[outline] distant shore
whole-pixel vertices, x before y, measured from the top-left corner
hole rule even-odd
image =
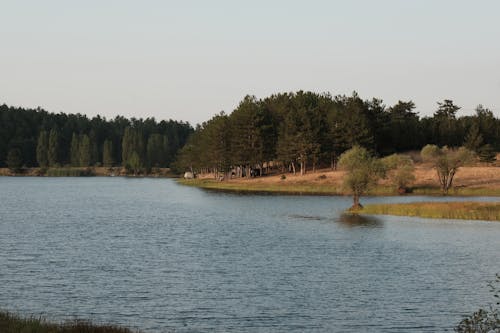
[[[301,175],[289,173],[269,175],[261,177],[247,178],[235,178],[223,181],[215,180],[212,175],[202,175],[195,179],[178,179],[179,184],[197,187],[210,190],[227,191],[245,193],[263,193],[307,195],[350,195],[342,188],[342,179],[345,172],[328,169],[323,169]],[[500,166],[473,166],[460,168],[455,177],[453,188],[449,191],[448,195],[453,196],[500,196]],[[436,171],[427,165],[418,164],[415,171],[416,181],[410,186],[408,195],[442,195],[436,175]],[[384,196],[399,195],[398,191],[384,179],[375,187],[370,190],[366,195],[377,195]]]
[[[17,172],[15,172],[7,168],[0,168],[0,176],[39,177],[86,177],[90,176],[105,177],[121,176],[132,177],[145,177],[168,178],[177,176],[171,172],[170,168],[152,168],[150,172],[142,172],[134,174],[133,172],[128,172],[124,167],[58,167],[56,168],[25,168]]]

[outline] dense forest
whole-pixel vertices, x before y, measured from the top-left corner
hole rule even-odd
[[[193,129],[189,123],[170,120],[157,122],[154,118],[140,119],[128,119],[118,116],[110,120],[97,116],[90,119],[84,115],[78,114],[50,113],[41,109],[31,109],[15,108],[4,105],[0,105],[0,166],[5,168],[8,164],[28,167],[91,166],[124,166],[132,170],[145,169],[153,167],[167,167],[174,159],[179,149],[185,144]]]
[[[464,146],[476,152],[482,160],[489,161],[500,148],[500,121],[491,110],[479,105],[474,115],[457,117],[460,108],[450,100],[438,102],[433,116],[421,117],[415,112],[415,103],[401,101],[387,108],[380,99],[363,100],[355,92],[351,96],[323,94],[299,91],[295,93],[281,93],[262,99],[247,95],[231,114],[220,113],[193,129],[189,123],[170,120],[157,122],[154,118],[138,119],[118,116],[110,120],[97,116],[90,119],[82,114],[50,113],[41,109],[24,109],[0,105],[0,167],[14,165],[27,167],[92,166],[123,166],[134,172],[154,167],[174,166],[177,171],[212,172],[217,175],[231,172],[238,176],[247,176],[265,173],[271,167],[278,167],[285,171],[305,173],[309,169],[328,166],[335,168],[339,155],[355,145],[363,146],[380,157],[395,153],[419,150],[427,144],[453,147]]]
[[[496,118],[491,110],[479,105],[474,115],[457,117],[459,107],[450,100],[438,102],[433,116],[421,117],[415,112],[415,104],[411,101],[401,101],[387,108],[380,99],[363,100],[355,93],[350,96],[334,96],[300,91],[296,93],[281,93],[262,99],[247,95],[231,114],[220,113],[197,127],[180,153],[176,163],[177,169],[198,172],[212,172],[218,177],[230,172],[237,176],[248,176],[263,173],[271,166],[278,166],[284,171],[305,173],[307,169],[328,166],[334,168],[340,154],[355,145],[363,146],[378,156],[385,156],[394,153],[419,150],[427,144],[452,147],[465,146],[476,152],[485,161],[491,160],[500,147],[500,119]]]

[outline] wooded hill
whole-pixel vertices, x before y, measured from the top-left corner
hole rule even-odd
[[[193,129],[189,123],[170,120],[157,121],[153,118],[141,119],[133,118],[129,119],[119,116],[111,120],[98,116],[92,118],[79,114],[50,113],[39,108],[35,109],[27,109],[10,107],[6,105],[0,105],[0,167],[11,166],[40,167],[77,166],[126,166],[134,170],[152,167],[167,167],[174,159],[177,152],[186,142]]]
[[[455,147],[464,145],[479,154],[485,162],[494,158],[494,151],[500,150],[500,120],[489,110],[479,105],[474,116],[457,117],[458,107],[450,99],[439,102],[432,117],[421,117],[414,111],[415,103],[401,101],[387,108],[380,99],[363,100],[355,93],[351,96],[334,96],[300,91],[295,93],[281,93],[262,99],[247,95],[231,114],[220,113],[197,127],[185,146],[181,150],[175,165],[178,170],[192,170],[196,172],[213,172],[217,175],[221,173],[234,172],[237,176],[250,175],[250,168],[262,173],[265,166],[278,165],[282,168],[303,173],[309,168],[334,165],[340,154],[356,144],[367,148],[379,156],[420,149],[427,144]]]

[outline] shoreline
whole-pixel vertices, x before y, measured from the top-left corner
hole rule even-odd
[[[350,196],[351,194],[342,190],[340,186],[311,184],[273,185],[252,184],[250,180],[248,184],[244,184],[228,181],[230,182],[203,179],[185,180],[187,179],[178,178],[176,183],[186,186],[196,187],[204,190],[231,193],[246,194],[277,195],[300,195],[331,196]],[[453,188],[447,195],[443,194],[438,186],[432,187],[428,186],[422,187],[413,187],[410,192],[403,194],[399,194],[391,187],[380,185],[368,191],[365,197],[387,196],[391,196],[395,197],[400,196],[427,196],[442,197],[446,196],[451,197],[479,197],[483,196],[494,197],[500,197],[500,189],[495,188],[477,187],[472,188],[462,187]]]
[[[127,173],[125,168],[121,167],[59,167],[55,168],[49,168],[45,169],[37,168],[26,168],[19,172],[14,172],[6,168],[0,168],[0,177],[119,177],[142,178],[176,178],[178,175],[173,174],[169,168],[152,168],[152,171],[148,173],[138,173],[140,174]]]
[[[274,173],[259,177],[245,178],[233,178],[221,181],[215,179],[214,174],[203,174],[194,179],[177,179],[179,184],[210,190],[241,193],[259,193],[283,195],[312,195],[349,196],[350,192],[343,188],[344,171],[326,168],[317,170],[302,175],[290,173]],[[479,165],[462,167],[456,173],[452,188],[449,191],[448,196],[489,196],[500,197],[500,167],[493,165]],[[381,179],[377,185],[368,190],[365,196],[397,196],[401,195],[408,196],[422,195],[433,196],[443,196],[438,181],[435,169],[430,164],[418,163],[415,167],[415,181],[408,186],[409,192],[402,194],[398,193],[397,189],[391,184],[389,179]]]

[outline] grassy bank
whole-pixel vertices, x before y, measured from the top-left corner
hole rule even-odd
[[[325,183],[317,182],[288,182],[285,180],[281,182],[265,182],[261,183],[253,180],[243,181],[219,181],[204,178],[206,179],[194,179],[190,180],[182,179],[177,180],[180,184],[213,190],[237,192],[260,193],[291,194],[314,195],[350,195],[343,190],[340,184]],[[500,196],[500,188],[492,188],[476,187],[472,188],[466,187],[458,187],[451,190],[448,195],[455,196]],[[420,187],[414,187],[408,195],[420,195],[441,196],[442,194],[440,187],[422,186]],[[380,185],[368,191],[367,195],[374,196],[387,196],[398,195],[397,191],[392,187],[383,185]]]
[[[212,190],[239,192],[260,193],[294,194],[306,194],[329,195],[340,195],[342,194],[339,188],[330,184],[319,184],[297,183],[289,184],[255,183],[250,181],[245,183],[243,182],[218,181],[210,179],[195,179],[189,180],[183,179],[179,179],[178,182],[184,185],[192,186]]]
[[[407,216],[414,216],[426,218],[464,219],[469,220],[477,220],[500,221],[500,202],[425,202],[421,203],[387,204],[378,204],[366,205],[363,209],[357,212],[364,214],[386,215]]]
[[[25,318],[5,312],[0,312],[0,332],[5,333],[131,333],[135,332],[139,333],[139,331],[134,331],[126,328],[110,325],[97,325],[84,321],[74,321],[60,324],[47,322],[46,320],[38,318]]]

